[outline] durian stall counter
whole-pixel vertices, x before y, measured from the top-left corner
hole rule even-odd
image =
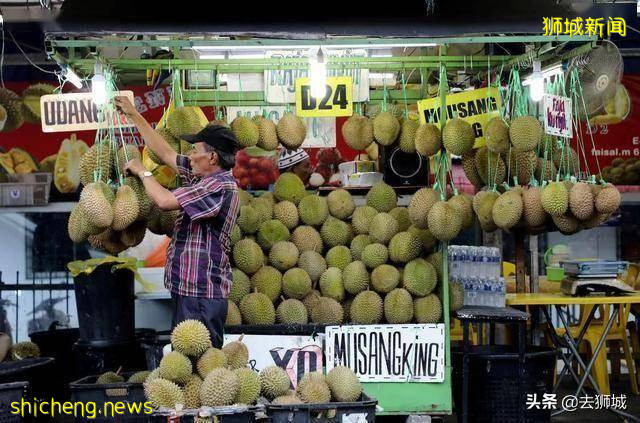
[[[412,224],[410,214],[418,211],[418,204],[428,192],[423,190],[416,194],[399,196],[389,185],[381,183],[370,189],[367,196],[353,195],[342,188],[316,195],[298,194],[297,207],[281,193],[284,176],[276,185],[273,192],[250,193],[240,190],[242,204],[237,224],[238,232],[232,241],[233,283],[230,294],[226,336],[244,335],[249,343],[254,335],[278,339],[285,335],[294,336],[324,334],[324,364],[336,364],[338,355],[351,361],[356,359],[356,350],[350,347],[336,349],[336,339],[348,338],[347,344],[356,346],[356,336],[379,339],[375,344],[368,345],[367,359],[371,364],[368,377],[362,378],[365,394],[377,399],[382,413],[391,415],[417,413],[448,414],[452,410],[450,364],[445,365],[445,345],[449,345],[448,332],[442,322],[448,308],[448,301],[441,301],[442,277],[440,255],[435,251],[437,240]],[[154,318],[147,307],[168,307],[169,294],[165,292],[138,292],[136,306],[137,324],[148,318],[145,328],[160,316],[159,311]],[[385,358],[377,349],[392,350],[392,337],[397,337],[397,360],[401,360],[402,348],[422,347],[424,352],[416,355],[423,364],[410,369],[382,370],[396,355]],[[261,215],[267,207],[273,218],[258,225],[254,215]],[[427,362],[437,362],[437,376],[427,375]],[[437,339],[439,355],[430,355],[427,351],[433,339]],[[262,261],[264,246],[269,251],[266,266]],[[404,263],[404,272],[397,268]],[[140,310],[147,317],[138,317]],[[269,350],[260,353],[269,356]]]

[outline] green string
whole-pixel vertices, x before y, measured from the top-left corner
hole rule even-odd
[[[408,104],[406,90],[406,86],[404,73],[405,73],[403,68],[401,81],[402,83],[402,91],[404,102],[404,117],[408,119],[409,114],[408,109]]]

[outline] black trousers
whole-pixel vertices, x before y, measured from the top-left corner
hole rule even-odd
[[[182,321],[190,319],[198,320],[205,324],[210,333],[212,345],[216,348],[221,348],[223,344],[223,332],[227,314],[227,308],[228,304],[226,299],[219,299],[192,297],[171,293],[173,314],[172,321],[172,328]]]

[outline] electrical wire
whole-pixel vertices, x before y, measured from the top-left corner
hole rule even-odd
[[[47,70],[37,65],[29,59],[28,55],[26,54],[22,48],[15,39],[11,31],[7,31],[16,46],[28,62],[37,69],[45,73],[50,74],[56,74],[56,72],[54,71]],[[4,30],[3,32],[3,42],[2,47],[3,51],[2,53],[2,57],[4,57]]]

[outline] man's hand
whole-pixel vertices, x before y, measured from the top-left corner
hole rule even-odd
[[[126,171],[137,177],[140,173],[146,170],[143,165],[141,161],[139,159],[135,158],[126,163],[124,167],[126,173]]]
[[[138,112],[135,107],[126,96],[117,96],[113,99],[118,110],[122,113],[129,119],[133,121],[133,120],[141,115]]]

